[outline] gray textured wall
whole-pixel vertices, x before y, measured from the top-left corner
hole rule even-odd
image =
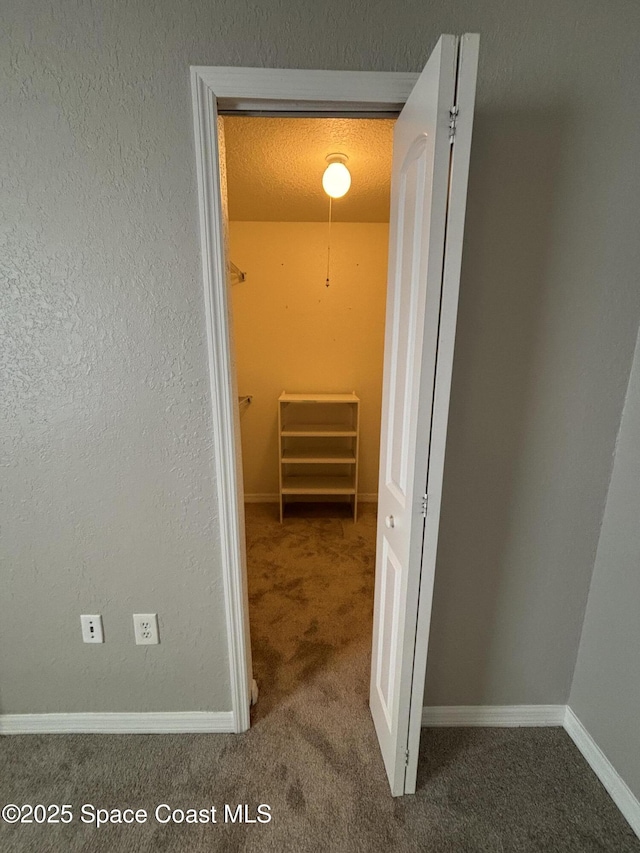
[[[1,87],[3,92],[2,312],[3,512],[3,593],[0,605],[0,707],[3,711],[228,709],[229,700],[211,447],[188,66],[196,64],[418,71],[441,32],[480,31],[482,48],[448,460],[427,700],[430,704],[558,702],[567,698],[640,311],[637,233],[640,191],[634,159],[638,149],[637,4],[555,0],[394,2],[206,2],[106,3],[10,1],[3,14]],[[131,643],[130,613],[137,609],[159,610],[164,644],[142,650]],[[89,609],[103,612],[108,642],[100,648],[79,644],[78,614]]]
[[[619,436],[615,461],[600,538],[570,699],[571,707],[636,796],[640,798],[640,728],[638,724],[638,709],[640,705],[640,620],[638,616],[638,603],[640,599],[640,436],[640,343],[639,339]]]

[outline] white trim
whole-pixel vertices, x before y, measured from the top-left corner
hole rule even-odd
[[[237,395],[234,388],[228,315],[226,260],[217,132],[218,98],[225,109],[246,109],[250,106],[284,112],[320,112],[352,110],[372,113],[400,109],[407,100],[418,74],[371,72],[311,71],[252,68],[191,67],[192,103],[200,221],[200,232],[213,426],[212,434],[218,505],[226,622],[229,653],[231,699],[236,733],[248,729],[252,674],[249,630],[246,562],[244,551],[242,484],[239,472],[236,440],[238,416]]]
[[[194,66],[191,70],[209,90],[215,93],[221,110],[267,110],[277,112],[327,112],[345,110],[357,112],[400,112],[419,76],[415,73],[395,72],[366,72],[318,70],[220,67],[208,67]]]
[[[227,295],[227,279],[218,150],[216,97],[198,74],[192,72],[192,91],[197,174],[200,214],[200,230],[213,428],[212,433],[218,502],[218,511],[230,673],[230,687],[235,731],[241,732],[250,728],[250,687],[252,676],[248,627],[248,601],[242,527],[241,479],[237,470],[236,421],[238,414],[237,395],[233,386]]]
[[[564,723],[565,729],[618,808],[629,824],[634,833],[640,838],[640,803],[573,711],[567,705]]]
[[[140,712],[68,713],[6,714],[0,715],[0,735],[35,734],[111,733],[230,733],[235,731],[234,712]]]
[[[562,726],[565,719],[565,705],[516,705],[512,706],[444,706],[424,707],[422,713],[422,727],[469,727],[476,726],[499,727],[540,726]]]

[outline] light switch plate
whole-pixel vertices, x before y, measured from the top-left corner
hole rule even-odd
[[[104,641],[102,618],[100,614],[92,615],[81,615],[81,623],[83,643],[103,643]]]

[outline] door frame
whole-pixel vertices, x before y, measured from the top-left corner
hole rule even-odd
[[[249,623],[246,556],[244,534],[244,509],[239,436],[239,420],[231,342],[224,240],[220,238],[224,225],[219,164],[219,152],[216,117],[219,112],[235,112],[317,116],[348,115],[355,118],[376,115],[397,115],[403,107],[419,76],[415,73],[393,72],[368,72],[192,66],[190,70],[199,204],[200,233],[212,416],[213,444],[229,661],[229,670],[234,733],[246,731],[250,725],[252,670]]]

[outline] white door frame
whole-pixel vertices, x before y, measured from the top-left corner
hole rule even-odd
[[[390,72],[361,72],[196,66],[191,68],[191,79],[200,218],[200,228],[212,411],[213,440],[226,620],[229,654],[233,731],[241,732],[249,729],[252,669],[249,629],[246,558],[245,552],[243,492],[239,466],[238,415],[230,337],[226,263],[226,248],[224,244],[217,130],[217,111],[262,111],[287,114],[354,114],[399,113],[413,88],[419,74]]]

